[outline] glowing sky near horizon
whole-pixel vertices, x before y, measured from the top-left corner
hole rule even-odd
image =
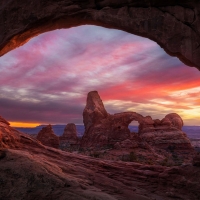
[[[93,90],[97,90],[101,97],[108,112],[112,114],[117,112],[132,111],[137,112],[145,116],[150,115],[153,119],[157,118],[161,119],[168,113],[176,112],[183,118],[185,125],[200,125],[200,102],[199,98],[200,92],[200,73],[197,69],[186,66],[176,58],[168,55],[154,42],[148,39],[136,36],[122,31],[93,26],[82,26],[74,28],[58,30],[42,34],[32,39],[24,45],[8,53],[0,58],[0,115],[12,123],[13,126],[34,126],[38,124],[66,124],[72,122],[78,124],[82,124],[82,112],[85,106],[87,93]]]

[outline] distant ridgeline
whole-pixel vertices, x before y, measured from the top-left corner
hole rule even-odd
[[[200,139],[200,126],[183,126],[182,130],[186,133],[189,138],[198,139]],[[47,125],[40,125],[34,128],[15,128],[18,130],[25,133],[30,134],[38,134],[38,133],[42,128],[46,126]],[[63,134],[64,130],[64,129],[66,125],[52,125],[53,130],[56,135],[61,136]],[[84,133],[85,129],[84,125],[76,125],[76,128],[78,133],[78,137],[82,137]],[[138,126],[129,126],[130,131],[133,132],[138,132]]]

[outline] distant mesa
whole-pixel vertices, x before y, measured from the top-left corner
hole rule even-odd
[[[59,148],[59,137],[56,135],[55,134],[53,130],[51,125],[47,125],[47,126],[42,128],[42,129],[38,134],[36,138],[44,145],[55,148]]]

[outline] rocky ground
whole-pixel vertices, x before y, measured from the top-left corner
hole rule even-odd
[[[0,199],[4,200],[41,199],[55,199],[84,200],[89,199],[108,200],[121,199],[153,200],[185,199],[191,199],[196,200],[200,199],[200,186],[199,182],[200,174],[200,168],[191,164],[173,167],[169,167],[157,165],[146,165],[133,162],[129,162],[105,160],[90,157],[74,153],[70,153],[42,145],[39,141],[15,130],[8,125],[5,120],[1,119],[0,128]]]

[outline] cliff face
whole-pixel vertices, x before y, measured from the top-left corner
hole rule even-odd
[[[87,24],[99,25],[104,27],[120,29],[131,33],[152,39],[160,45],[169,55],[176,56],[186,64],[190,66],[194,66],[200,69],[200,2],[195,0],[178,0],[174,1],[156,0],[127,0],[123,1],[103,0],[70,1],[68,0],[64,1],[60,0],[56,1],[36,0],[29,2],[23,0],[17,1],[13,0],[7,1],[3,0],[1,3],[0,12],[0,56],[11,50],[23,44],[33,37],[41,33],[52,30],[62,28],[67,28]]]

